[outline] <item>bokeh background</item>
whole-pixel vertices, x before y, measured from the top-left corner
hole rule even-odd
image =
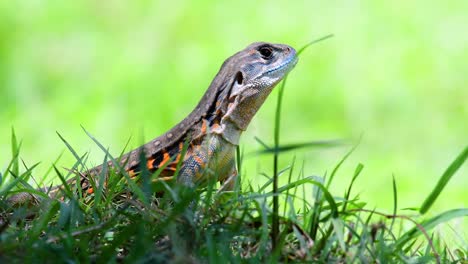
[[[392,174],[397,180],[400,208],[419,206],[448,165],[468,143],[468,1],[313,1],[50,1],[0,1],[0,169],[4,170],[11,157],[10,134],[13,126],[22,142],[22,159],[29,165],[41,162],[33,176],[41,177],[59,155],[65,151],[58,165],[71,167],[75,161],[56,134],[57,130],[80,154],[91,152],[90,163],[99,165],[104,155],[80,128],[81,124],[117,156],[131,136],[130,146],[134,147],[166,131],[189,113],[202,95],[225,58],[252,42],[261,40],[289,44],[297,48],[316,38],[333,33],[333,38],[314,45],[304,52],[296,68],[289,76],[283,103],[281,142],[288,143],[332,139],[346,139],[349,145],[328,149],[308,149],[281,155],[281,167],[287,166],[295,155],[306,175],[323,175],[331,172],[334,166],[362,135],[361,143],[337,175],[332,190],[335,195],[342,195],[358,163],[364,163],[364,170],[354,188],[370,206],[390,211],[392,207]],[[273,123],[277,92],[273,92],[242,138],[241,144],[246,154],[259,149],[254,136],[271,143],[273,136]],[[464,165],[448,185],[435,205],[435,212],[468,206],[468,166]],[[265,180],[259,172],[271,173],[271,158],[251,156],[245,160],[244,179],[260,183]]]

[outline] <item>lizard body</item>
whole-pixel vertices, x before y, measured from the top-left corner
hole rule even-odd
[[[120,157],[120,166],[131,176],[138,175],[142,167],[141,162],[141,152],[144,152],[147,170],[151,173],[164,166],[159,179],[171,179],[177,169],[177,164],[181,162],[179,174],[177,178],[180,183],[190,186],[206,177],[215,177],[222,182],[229,179],[228,188],[232,188],[237,173],[235,165],[235,151],[240,136],[272,90],[295,65],[298,59],[295,50],[288,45],[259,42],[250,45],[230,57],[225,61],[204,95],[192,112],[178,124],[162,135]],[[82,174],[81,181],[81,187],[84,193],[94,193],[88,179],[102,173],[105,167],[113,167],[112,161],[93,168]],[[19,193],[9,197],[9,204],[23,203],[27,200],[31,200],[31,194]],[[48,192],[50,197],[55,197],[60,190],[60,186],[40,189]],[[188,142],[187,150],[181,161],[184,142]]]

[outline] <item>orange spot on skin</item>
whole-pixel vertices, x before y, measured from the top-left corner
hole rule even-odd
[[[178,156],[177,154],[175,161],[173,162],[177,164],[178,163],[179,163],[181,157],[181,153],[179,152]]]
[[[214,123],[212,126],[212,129],[215,130],[221,127],[220,126],[218,123]]]
[[[193,157],[196,162],[201,166],[204,166],[204,162],[202,158],[201,159],[198,155],[194,155]]]
[[[166,181],[170,181],[174,179],[174,178],[173,176],[169,176],[167,177],[160,177],[152,180],[152,182]]]
[[[166,167],[165,169],[166,171],[175,172],[176,170],[176,164],[174,164],[176,163],[172,164]]]
[[[206,133],[207,128],[207,124],[206,120],[203,120],[202,122],[201,133],[204,134]]]
[[[163,155],[163,159],[158,166],[159,167],[163,166],[164,164],[170,160],[170,157],[168,153],[166,151]]]
[[[93,188],[91,186],[86,192],[89,194],[93,194],[94,192]]]
[[[150,159],[147,161],[147,165],[146,165],[149,171],[150,170],[154,169],[154,164],[153,166],[154,159]]]
[[[134,171],[135,170],[129,170],[128,173],[131,178],[137,175],[136,174]]]

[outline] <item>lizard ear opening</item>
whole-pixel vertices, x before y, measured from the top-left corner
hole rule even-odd
[[[235,80],[236,84],[241,85],[243,83],[244,79],[244,77],[241,71],[237,72],[237,73],[235,77]]]
[[[242,90],[244,81],[244,76],[242,72],[240,70],[239,73],[238,71],[234,77],[234,80],[232,85],[229,91],[228,98],[233,99],[235,95],[236,96],[240,94]]]

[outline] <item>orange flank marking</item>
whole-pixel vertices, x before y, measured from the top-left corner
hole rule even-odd
[[[214,123],[212,126],[212,129],[215,130],[221,127],[220,126],[218,123]]]
[[[174,178],[173,176],[170,176],[166,177],[159,177],[155,179],[152,180],[152,182],[166,181],[170,181],[174,179]]]
[[[153,163],[155,159],[151,159],[147,160],[147,165],[146,165],[148,169],[149,170],[150,170],[154,168]]]
[[[167,175],[172,173],[173,174],[176,170],[176,164],[170,164],[169,166],[165,167],[163,172],[160,174],[164,175]]]
[[[134,170],[129,170],[128,173],[131,178],[132,178],[137,175],[136,174],[134,171]]]
[[[207,121],[205,120],[202,121],[201,133],[204,134],[206,133],[207,127]]]
[[[176,158],[174,162],[175,164],[179,163],[181,156],[181,154],[180,151]]]
[[[204,166],[204,162],[202,158],[201,159],[198,155],[194,155],[193,157],[196,162],[201,166]]]
[[[168,153],[166,151],[163,155],[163,159],[158,166],[159,167],[163,166],[164,164],[170,160],[170,157]]]
[[[86,192],[89,194],[93,194],[94,192],[93,188],[91,186]]]

